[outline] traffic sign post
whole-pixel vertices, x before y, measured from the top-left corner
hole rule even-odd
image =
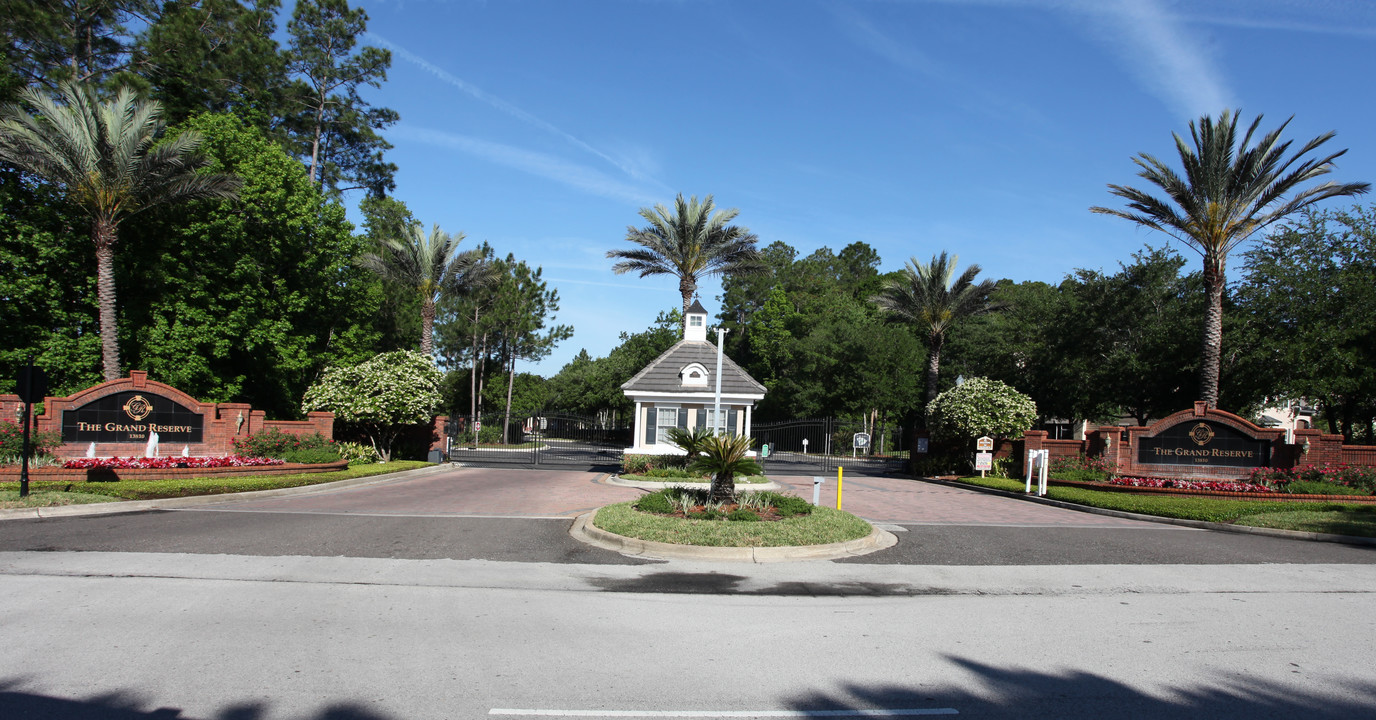
[[[23,421],[21,455],[21,467],[19,496],[23,498],[29,496],[29,476],[30,430],[33,403],[42,401],[47,391],[47,379],[44,370],[33,365],[31,358],[29,363],[20,369],[16,379],[17,393],[23,403]]]

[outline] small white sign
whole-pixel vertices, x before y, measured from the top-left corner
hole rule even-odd
[[[988,471],[992,470],[993,453],[989,452],[980,452],[976,454],[975,463],[975,470],[980,471]]]
[[[853,437],[853,447],[857,449],[861,449],[869,447],[870,441],[870,435],[866,433],[855,433]]]
[[[986,436],[977,439],[977,451],[984,452],[992,451],[994,448],[994,442],[993,438]]]

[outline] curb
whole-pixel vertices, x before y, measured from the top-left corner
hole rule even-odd
[[[135,500],[48,507],[0,509],[0,520],[39,519],[93,515],[106,515],[201,506],[241,499],[261,499],[303,495],[382,483],[451,470],[447,463],[433,466],[313,485],[236,493],[228,493],[148,500]]]
[[[896,545],[898,541],[893,534],[872,526],[872,532],[864,538],[843,542],[809,546],[765,547],[702,547],[642,540],[619,535],[594,527],[592,521],[596,514],[596,510],[576,517],[568,532],[575,540],[633,557],[668,560],[693,560],[715,562],[746,562],[757,563],[836,559],[864,555]]]
[[[697,488],[709,488],[711,483],[675,482],[656,482],[627,480],[620,477],[617,473],[612,473],[603,481],[607,484],[649,490],[660,490],[670,487]],[[751,491],[778,490],[784,487],[771,479],[768,483],[747,483],[734,485],[735,491]]]
[[[933,478],[913,478],[918,481],[995,495],[1091,514],[1199,529],[1291,539],[1333,543],[1369,547],[1376,546],[1376,538],[1243,526],[1216,522],[1164,517],[1095,507],[1031,495]]]

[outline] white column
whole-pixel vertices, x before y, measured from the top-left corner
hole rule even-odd
[[[751,434],[752,405],[746,404],[745,409],[744,436],[749,437]]]
[[[635,405],[635,415],[633,425],[634,428],[632,442],[632,448],[637,448],[641,446],[644,419],[643,414],[643,406],[642,402],[637,401]]]

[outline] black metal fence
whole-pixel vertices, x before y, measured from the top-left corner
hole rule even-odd
[[[501,466],[557,466],[593,469],[620,467],[622,450],[632,445],[632,429],[627,427],[610,427],[593,417],[552,412],[531,416],[506,418],[503,413],[485,413],[476,417],[468,416],[452,417],[447,424],[448,460],[470,465]]]
[[[750,431],[766,473],[770,475],[813,475],[834,472],[837,467],[843,467],[848,474],[879,475],[908,472],[909,467],[911,429],[901,425],[866,426],[863,422],[829,418],[819,418],[755,424]]]

